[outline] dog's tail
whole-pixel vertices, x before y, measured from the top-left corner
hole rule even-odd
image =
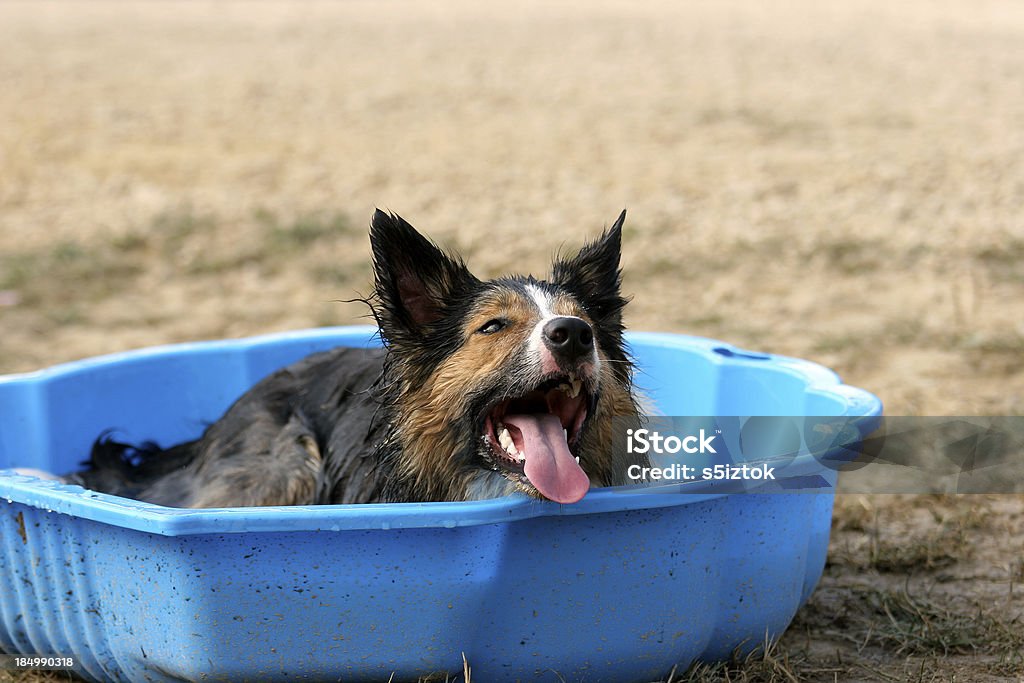
[[[186,468],[195,457],[195,441],[183,443],[166,449],[151,441],[135,445],[115,440],[110,432],[105,432],[94,442],[89,459],[82,463],[84,469],[64,477],[65,481],[83,486],[88,489],[121,496],[135,498],[152,484],[166,475]]]

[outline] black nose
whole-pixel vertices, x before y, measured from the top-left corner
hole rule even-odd
[[[556,355],[565,360],[575,360],[592,352],[593,348],[593,332],[589,324],[580,318],[572,317],[557,317],[546,323],[543,328],[543,335],[546,346]]]

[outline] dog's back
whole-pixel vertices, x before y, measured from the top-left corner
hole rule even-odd
[[[103,437],[94,446],[85,471],[68,476],[68,480],[88,488],[164,505],[180,507],[206,507],[370,502],[379,498],[383,478],[373,451],[383,435],[384,424],[373,389],[382,374],[383,349],[339,348],[310,356],[263,379],[237,401],[200,439],[163,449],[152,443],[132,446]]]

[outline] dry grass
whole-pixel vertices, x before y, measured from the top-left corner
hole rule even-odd
[[[5,670],[0,670],[0,683],[65,683],[82,680],[70,672],[66,671],[45,671],[17,672]]]
[[[0,372],[29,370],[61,361],[150,344],[362,321],[359,305],[339,303],[370,284],[365,224],[375,204],[398,211],[446,245],[461,250],[482,275],[545,270],[551,250],[575,246],[628,206],[625,258],[630,327],[720,336],[741,346],[816,359],[884,398],[889,414],[1020,414],[1024,406],[1024,105],[1024,5],[1007,0],[971,2],[751,3],[741,1],[520,3],[502,8],[455,0],[445,5],[355,0],[343,3],[0,3],[0,314]],[[1000,627],[1018,625],[1024,571],[1020,500],[878,498],[840,502],[824,588],[784,640],[760,659],[694,668],[685,675],[701,680],[946,680],[944,666],[964,680],[998,680]],[[970,636],[974,649],[903,646],[910,633],[937,644],[974,617],[978,605],[994,609]],[[866,646],[827,633],[834,607],[848,610],[852,637]]]
[[[734,656],[731,661],[710,663],[695,663],[678,677],[673,671],[664,683],[796,683],[812,680],[811,676],[838,673],[839,669],[823,669],[811,664],[803,653],[791,652],[781,647],[776,643],[768,643],[746,656]]]

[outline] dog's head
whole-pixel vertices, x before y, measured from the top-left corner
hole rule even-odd
[[[499,495],[516,489],[564,503],[579,501],[591,485],[611,485],[621,478],[610,450],[610,423],[612,416],[637,412],[631,393],[631,366],[623,341],[620,247],[624,211],[610,229],[571,258],[556,260],[547,280],[517,274],[482,282],[456,256],[444,253],[399,216],[377,210],[370,225],[375,277],[373,310],[389,352],[385,377],[392,389],[394,434],[402,452],[397,473],[424,499],[461,499]]]

